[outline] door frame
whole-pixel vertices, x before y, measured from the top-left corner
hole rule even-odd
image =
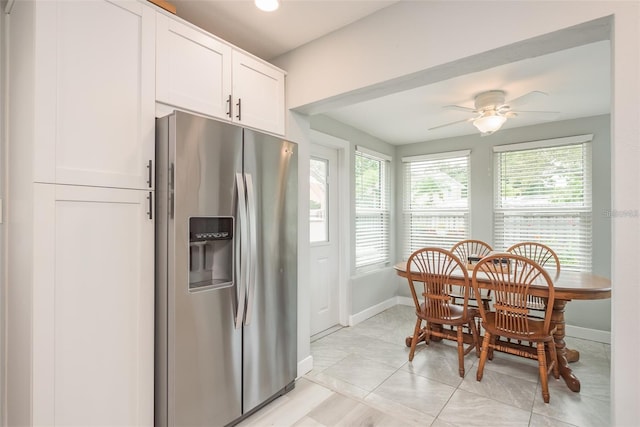
[[[337,168],[338,172],[338,245],[339,249],[338,264],[338,317],[340,325],[347,326],[351,315],[351,289],[349,261],[351,257],[351,205],[350,201],[351,183],[350,167],[352,154],[349,141],[314,130],[310,130],[311,144],[325,147],[337,150],[338,158]]]

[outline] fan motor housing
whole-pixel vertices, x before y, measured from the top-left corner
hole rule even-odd
[[[491,91],[483,92],[475,96],[475,107],[477,111],[482,111],[490,109],[495,110],[497,109],[505,103],[505,92],[500,90],[493,90]]]

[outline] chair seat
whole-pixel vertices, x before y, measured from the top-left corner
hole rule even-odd
[[[438,323],[444,323],[452,325],[465,323],[476,316],[478,316],[478,311],[476,308],[470,307],[467,308],[467,318],[464,317],[464,307],[461,305],[455,305],[451,304],[449,307],[452,316],[444,318],[444,317],[433,318],[427,315],[424,302],[420,306],[420,311],[415,314],[426,321],[432,321]]]
[[[527,320],[528,328],[530,332],[526,337],[521,332],[513,333],[504,329],[496,327],[496,312],[486,312],[486,321],[482,321],[483,328],[492,334],[501,336],[506,338],[523,339],[534,342],[547,342],[553,339],[552,335],[556,330],[556,326],[552,321],[549,332],[544,332],[544,320],[529,317]]]

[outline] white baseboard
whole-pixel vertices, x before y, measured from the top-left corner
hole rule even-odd
[[[403,296],[397,296],[397,304],[400,305],[404,305],[413,307],[414,305],[412,298]]]
[[[398,304],[397,299],[399,297],[394,297],[389,299],[360,312],[353,315],[349,316],[349,326],[353,326],[394,306]]]
[[[565,336],[583,339],[602,343],[611,344],[611,333],[607,331],[592,329],[569,325],[565,325]]]
[[[309,372],[313,369],[313,357],[310,355],[298,362],[297,367],[297,377],[299,378],[303,376]]]

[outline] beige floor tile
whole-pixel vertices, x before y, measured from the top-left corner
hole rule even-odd
[[[314,363],[313,371],[298,381],[294,390],[273,402],[240,424],[241,427],[285,426],[308,427],[366,426],[393,427],[464,427],[483,426],[574,427],[606,426],[610,424],[610,345],[568,337],[566,345],[581,352],[580,360],[570,365],[583,385],[580,393],[571,392],[562,380],[550,379],[551,402],[543,404],[538,376],[537,362],[497,352],[493,361],[487,361],[483,381],[476,382],[477,358],[470,354],[465,359],[466,374],[464,380],[458,376],[455,343],[448,341],[419,345],[413,363],[408,363],[408,349],[403,341],[413,330],[415,319],[412,306],[396,306],[353,327],[346,327],[324,336],[317,336],[311,347]]]
[[[562,422],[562,421],[534,413],[531,417],[529,427],[578,427],[574,425]]]
[[[473,427],[474,426],[482,427],[489,426],[497,427],[504,426],[527,426],[532,412],[499,402],[488,397],[458,389],[454,394],[446,406],[438,416],[438,419],[456,425]]]
[[[455,388],[443,383],[438,382],[406,371],[400,370],[393,375],[375,390],[375,394],[388,400],[393,401],[413,409],[435,417],[440,412],[455,390]]]
[[[411,408],[389,399],[380,396],[373,392],[366,396],[365,401],[372,406],[387,414],[397,420],[399,424],[406,426],[410,426],[414,425],[419,426],[428,426],[434,421],[434,417],[423,412]]]
[[[582,393],[576,393],[571,391],[565,387],[550,387],[550,400],[549,404],[544,404],[539,387],[538,388],[533,409],[533,413],[545,416],[582,427],[599,427],[611,425],[610,418],[610,405],[609,401],[604,401],[587,396]],[[563,380],[558,381],[564,384]]]
[[[324,370],[323,373],[368,391],[372,391],[377,387],[397,370],[395,367],[356,355],[352,354],[339,362]]]
[[[497,401],[530,411],[533,406],[535,395],[537,391],[537,383],[532,381],[514,377],[490,370],[484,370],[482,381],[477,381],[476,376],[477,369],[474,369],[473,372],[466,376],[460,385],[459,389],[478,394],[484,396],[488,396]]]
[[[242,427],[275,426],[283,427],[287,426],[291,426],[298,422],[308,414],[308,413],[335,393],[330,390],[304,378],[297,381],[294,389],[244,421],[241,425]]]

